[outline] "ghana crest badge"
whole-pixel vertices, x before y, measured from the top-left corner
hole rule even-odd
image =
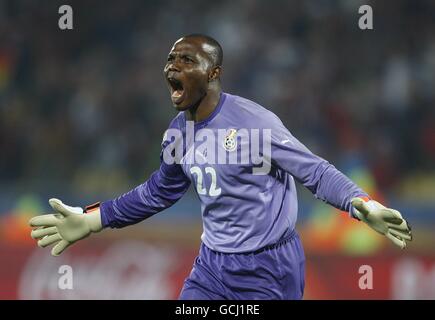
[[[224,140],[223,145],[224,149],[230,152],[235,150],[237,147],[237,142],[236,138],[237,130],[235,129],[229,129],[229,130]]]

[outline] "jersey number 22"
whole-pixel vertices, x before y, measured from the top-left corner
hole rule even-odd
[[[211,184],[208,193],[209,196],[219,196],[221,193],[221,188],[217,187],[217,177],[215,169],[212,167],[205,167],[205,173],[210,175],[211,177]],[[203,173],[200,167],[196,166],[194,166],[190,168],[190,173],[196,175],[197,179],[196,180],[196,188],[199,195],[207,195],[207,189],[203,187]]]

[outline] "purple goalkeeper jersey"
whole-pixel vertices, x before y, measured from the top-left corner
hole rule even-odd
[[[295,180],[307,187],[316,197],[352,215],[351,198],[368,195],[327,161],[309,151],[305,146],[294,137],[275,114],[254,102],[244,98],[226,93],[222,93],[218,105],[208,118],[200,122],[187,121],[184,112],[179,113],[172,121],[164,136],[162,147],[160,168],[152,174],[148,180],[122,196],[101,204],[102,223],[104,227],[118,228],[137,223],[172,205],[183,196],[192,182],[200,200],[203,223],[203,232],[201,239],[206,246],[215,251],[229,253],[252,252],[277,242],[294,229],[297,217],[298,205]]]

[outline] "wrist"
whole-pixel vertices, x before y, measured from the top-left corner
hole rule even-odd
[[[100,207],[100,202],[98,202],[91,205],[85,207],[84,211],[85,217],[92,232],[98,232],[102,230],[103,229],[102,225]]]
[[[100,231],[104,228],[102,228],[101,217],[100,210],[99,208],[89,213],[84,213],[87,223],[91,231],[95,233]]]
[[[353,205],[353,201],[357,199],[361,199],[363,202],[367,204],[372,201],[370,197],[366,195],[361,195],[352,199],[351,203],[351,216],[360,221],[365,221],[365,218],[363,214]]]

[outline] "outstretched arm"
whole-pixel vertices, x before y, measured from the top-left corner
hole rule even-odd
[[[171,206],[183,196],[190,186],[190,181],[183,173],[180,165],[167,165],[162,163],[160,170],[154,172],[146,182],[121,196],[115,199],[101,203],[100,207],[102,223],[103,227],[120,228],[129,225],[137,223]]]
[[[405,240],[412,240],[411,230],[408,224],[397,210],[387,208],[372,199],[360,188],[347,177],[324,159],[314,154],[293,136],[285,127],[279,119],[275,119],[272,131],[272,163],[291,174],[297,180],[310,190],[316,197],[341,210],[349,212],[350,216],[362,221],[378,232],[385,235],[397,245],[403,249],[406,245]]]
[[[107,227],[118,228],[137,223],[172,205],[183,196],[191,182],[179,171],[177,175],[176,167],[170,170],[161,165],[160,170],[153,173],[149,179],[143,184],[116,199],[86,207],[84,211],[81,207],[73,207],[63,204],[59,199],[50,199],[49,203],[55,212],[51,214],[43,215],[32,218],[29,222],[30,226],[37,227],[31,233],[32,238],[38,239],[38,246],[43,247],[54,245],[51,254],[57,256],[74,243],[89,236],[92,232],[98,232]]]
[[[171,206],[183,196],[190,186],[190,181],[185,175],[180,165],[176,163],[169,164],[165,163],[163,155],[167,151],[165,147],[168,142],[162,143],[161,164],[159,170],[155,171],[146,182],[115,199],[89,206],[84,210],[79,207],[71,207],[64,204],[59,199],[50,199],[49,203],[55,212],[51,214],[38,216],[31,219],[29,223],[32,227],[36,227],[31,234],[32,238],[37,239],[39,247],[54,246],[51,252],[54,256],[60,255],[68,247],[79,240],[85,238],[94,232],[100,232],[104,227],[118,228],[137,223]]]

